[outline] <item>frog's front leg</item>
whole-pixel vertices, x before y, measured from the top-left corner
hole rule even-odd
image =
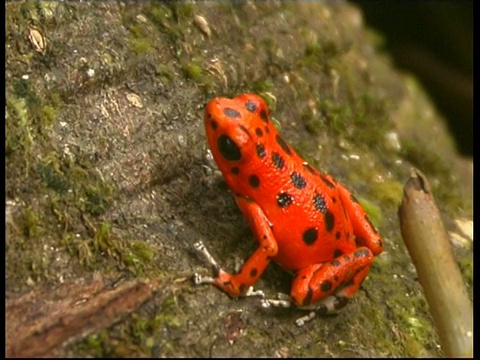
[[[227,273],[220,267],[201,242],[195,243],[195,248],[204,255],[209,263],[214,267],[215,278],[203,277],[197,274],[193,275],[195,284],[212,284],[231,296],[236,297],[242,295],[247,296],[262,295],[263,293],[253,291],[252,286],[261,276],[273,257],[277,256],[278,247],[268,220],[265,214],[258,204],[245,197],[240,196],[236,196],[235,199],[242,212],[248,220],[259,245],[255,252],[245,261],[238,273],[234,274]]]
[[[376,256],[383,252],[384,245],[381,237],[369,219],[365,211],[353,194],[341,184],[337,183],[336,186],[341,199],[352,225],[356,240],[357,246],[364,246],[370,249],[375,256]]]
[[[297,319],[296,324],[300,327],[306,322],[314,318],[317,313],[324,314],[333,313],[345,306],[349,300],[358,290],[362,282],[367,275],[374,258],[372,252],[367,247],[361,247],[352,252],[338,257],[329,262],[308,266],[296,272],[292,283],[290,299],[268,300],[263,300],[261,304],[265,307],[274,306],[289,307],[293,302],[298,308],[309,309],[316,309],[307,315]]]

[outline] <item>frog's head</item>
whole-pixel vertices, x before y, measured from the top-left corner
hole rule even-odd
[[[261,97],[253,94],[244,94],[233,99],[223,98],[216,98],[212,100],[207,104],[205,112],[205,127],[210,148],[217,164],[224,174],[228,171],[235,167],[240,167],[247,162],[252,161],[252,157],[257,160],[265,142],[262,138],[265,134],[275,130],[270,122],[267,105]]]

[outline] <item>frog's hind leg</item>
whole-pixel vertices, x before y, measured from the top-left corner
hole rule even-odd
[[[372,252],[367,247],[359,247],[352,252],[338,257],[329,262],[319,264],[315,264],[299,270],[295,275],[292,284],[290,300],[263,300],[263,307],[274,306],[289,307],[292,303],[301,308],[314,310],[308,315],[297,320],[297,325],[302,326],[305,322],[314,318],[316,314],[327,314],[334,313],[346,305],[351,297],[357,292],[362,282],[367,275],[374,258]]]
[[[370,267],[366,267],[353,276],[350,281],[336,290],[334,294],[328,296],[314,303],[298,306],[298,308],[312,310],[308,314],[297,319],[295,322],[297,326],[301,327],[307,322],[315,318],[317,314],[323,315],[330,314],[335,314],[339,310],[348,304],[349,301],[358,290],[361,284],[368,273]],[[262,299],[262,306],[266,308],[271,307],[282,307],[286,308],[291,307],[294,303],[293,298],[287,294],[279,293],[276,299]]]
[[[349,253],[339,256],[328,262],[311,265],[297,271],[293,280],[291,290],[291,297],[296,306],[301,307],[306,307],[337,293],[342,296],[351,297],[358,289],[361,283],[368,273],[368,270],[374,259],[372,252],[367,247],[360,247]]]
[[[315,318],[317,314],[323,315],[328,314],[334,314],[347,305],[350,300],[358,290],[361,284],[367,275],[370,268],[367,267],[358,272],[348,283],[341,287],[333,294],[309,306],[302,307],[308,309],[314,306],[314,309],[307,315],[298,318],[295,322],[297,326],[302,326],[307,322]]]

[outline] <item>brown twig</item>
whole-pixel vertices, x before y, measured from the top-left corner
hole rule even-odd
[[[55,350],[64,345],[94,332],[112,325],[136,310],[139,306],[152,297],[154,293],[159,287],[159,281],[152,281],[148,283],[137,281],[126,281],[115,287],[107,286],[103,278],[98,276],[92,281],[85,284],[73,281],[65,283],[54,289],[39,288],[22,295],[8,298],[6,305],[6,357],[35,357],[52,356]]]
[[[473,357],[473,315],[472,304],[469,298],[446,231],[442,222],[439,211],[432,196],[430,187],[424,175],[417,170],[413,169],[411,175],[404,188],[404,197],[399,210],[399,214],[402,236],[415,266],[427,300],[429,304],[445,355],[451,357]]]

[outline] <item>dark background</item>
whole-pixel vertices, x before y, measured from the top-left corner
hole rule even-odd
[[[384,39],[384,50],[390,54],[398,67],[413,73],[426,89],[438,108],[443,114],[456,141],[457,148],[463,155],[473,156],[473,1],[406,1],[402,2],[392,1],[358,1],[351,1],[362,8],[367,25],[380,33]]]

